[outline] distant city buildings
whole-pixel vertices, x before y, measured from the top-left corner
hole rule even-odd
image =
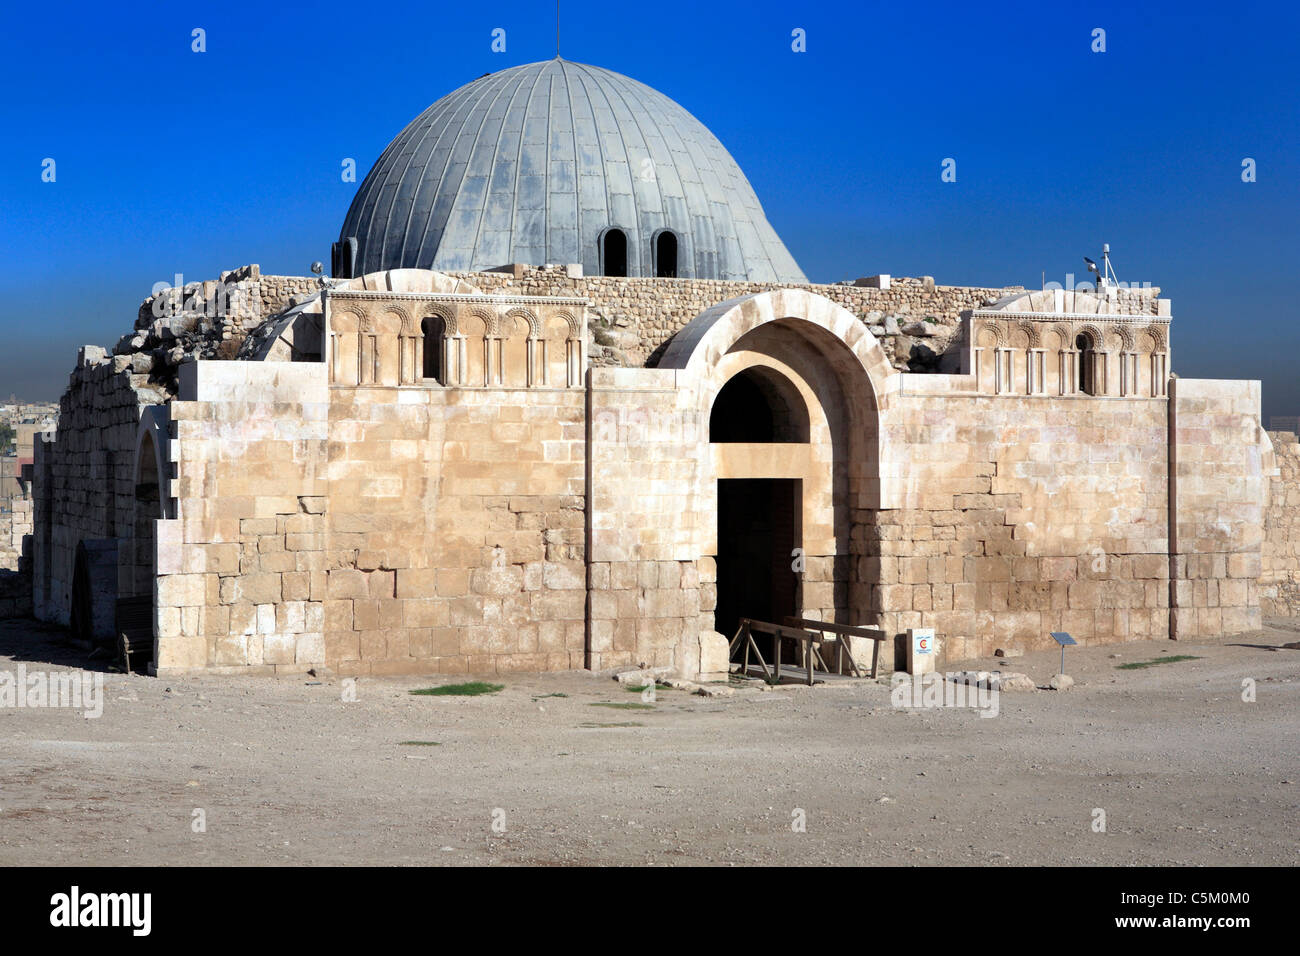
[[[60,408],[57,403],[26,403],[12,396],[0,407],[0,431],[13,430],[12,439],[0,441],[0,512],[11,511],[11,498],[27,496],[27,484],[23,478],[22,469],[33,462],[35,437],[38,433],[56,430]]]

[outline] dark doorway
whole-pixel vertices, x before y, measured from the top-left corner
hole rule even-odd
[[[735,635],[741,616],[781,624],[786,616],[796,615],[797,575],[794,569],[799,485],[796,479],[722,479],[718,481],[718,529],[716,630],[729,639]],[[765,658],[771,661],[772,637],[755,633],[755,640]]]
[[[1092,377],[1093,364],[1092,357],[1092,346],[1090,338],[1086,335],[1080,334],[1076,339],[1075,346],[1077,354],[1077,365],[1076,376],[1077,390],[1091,395],[1094,391]]]
[[[603,253],[602,257],[605,276],[616,277],[627,277],[627,242],[625,233],[618,229],[608,229],[604,235],[603,240]]]
[[[429,316],[423,320],[423,361],[422,378],[432,379],[442,384],[447,384],[442,381],[444,357],[446,323],[442,316]]]
[[[656,237],[655,261],[656,277],[664,277],[673,278],[677,277],[677,266],[678,244],[676,235],[670,231],[663,231]]]

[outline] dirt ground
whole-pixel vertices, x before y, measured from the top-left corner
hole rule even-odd
[[[105,672],[103,715],[93,720],[72,709],[0,707],[0,864],[120,865],[125,864],[615,864],[1026,864],[1295,865],[1300,855],[1295,820],[1300,797],[1300,650],[1280,648],[1300,632],[1271,628],[1254,639],[1195,644],[1162,642],[1069,649],[1066,668],[1079,683],[1069,692],[1003,693],[993,719],[970,709],[897,709],[884,682],[742,691],[726,699],[661,689],[648,709],[598,706],[642,701],[608,676],[575,673],[494,678],[506,689],[480,698],[412,696],[407,691],[447,680],[359,679],[354,702],[344,702],[339,680],[199,677],[167,680]],[[30,622],[0,622],[0,673],[98,666],[64,642],[61,633]],[[1004,662],[1044,685],[1060,664],[1054,650]],[[1133,671],[1117,665],[1177,654],[1200,658]],[[1255,702],[1242,701],[1245,678],[1255,680]],[[962,667],[995,669],[989,659]]]

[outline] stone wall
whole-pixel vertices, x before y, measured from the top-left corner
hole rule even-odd
[[[1171,517],[1173,528],[1171,575],[1174,579],[1172,638],[1192,638],[1244,633],[1259,629],[1261,620],[1258,582],[1262,569],[1265,487],[1262,457],[1268,442],[1260,426],[1261,383],[1257,381],[1215,381],[1174,378],[1170,383]]]
[[[907,463],[907,481],[892,510],[882,510],[871,533],[877,553],[864,559],[862,578],[872,583],[869,600],[875,621],[893,635],[912,627],[933,627],[941,637],[943,658],[951,660],[990,655],[998,648],[1025,651],[1050,646],[1049,631],[1068,631],[1083,645],[1169,636],[1166,404],[1158,400],[1011,397],[936,394],[911,396],[885,422],[892,459]]]
[[[18,570],[24,556],[30,554],[30,537],[32,530],[33,502],[27,494],[19,494],[0,501],[0,570]]]
[[[0,620],[16,617],[29,616],[32,612],[31,565],[33,500],[25,493],[21,492],[0,500]]]
[[[713,629],[712,559],[700,557],[699,538],[706,530],[700,523],[698,493],[702,442],[708,439],[694,409],[685,403],[673,370],[601,369],[591,372],[590,443],[591,667],[595,669],[642,664],[685,666],[690,672],[699,668],[699,635]]]
[[[37,613],[67,623],[75,548],[82,540],[114,542],[121,594],[153,592],[159,674],[199,669],[290,674],[325,665],[341,674],[480,673],[654,664],[717,673],[719,637],[712,630],[718,597],[718,485],[724,479],[781,479],[799,489],[791,520],[805,565],[796,587],[797,613],[900,633],[916,625],[936,628],[947,660],[1049,646],[1048,631],[1067,629],[1083,644],[1244,632],[1258,626],[1263,487],[1258,383],[1180,381],[1165,395],[1155,375],[1136,393],[1042,395],[1043,378],[1005,377],[1006,389],[984,391],[976,374],[897,374],[934,366],[905,361],[869,328],[913,317],[936,348],[958,327],[960,313],[1000,297],[1007,290],[953,289],[897,279],[890,289],[829,285],[735,298],[758,284],[576,277],[555,268],[472,274],[489,298],[433,290],[432,273],[389,273],[332,299],[326,361],[190,361],[249,332],[259,315],[306,295],[311,281],[237,274],[252,304],[237,322],[202,327],[160,375],[154,325],[113,358],[87,346],[65,394],[56,441],[38,447],[33,546]],[[718,394],[743,372],[767,383],[788,412],[802,407],[807,434],[794,440],[711,442],[710,416]],[[619,346],[603,346],[599,361],[657,362],[656,367],[582,369],[583,301]],[[135,480],[137,443],[152,424],[163,448],[156,486]],[[1282,515],[1269,514],[1279,530],[1268,550],[1271,569],[1287,572]],[[441,350],[435,375],[423,361],[427,344]],[[690,319],[691,330],[659,348]],[[543,303],[523,295],[569,296]]]
[[[173,396],[177,392],[179,366],[190,359],[235,359],[243,340],[266,320],[319,292],[318,280],[312,277],[263,276],[256,264],[221,273],[219,280],[208,280],[165,289],[142,301],[133,330],[122,337],[113,348],[114,356],[129,356],[135,373],[148,373],[153,384]]]
[[[70,621],[72,579],[77,544],[84,539],[99,540],[131,536],[135,512],[134,462],[138,427],[143,408],[166,401],[168,394],[151,383],[147,373],[135,371],[133,355],[108,357],[102,348],[84,346],[60,404],[60,419],[54,442],[37,442],[35,461],[35,506],[33,544],[33,597],[38,618],[67,625]]]
[[[183,365],[179,399],[171,403],[170,456],[177,471],[166,492],[175,502],[174,518],[156,521],[155,632],[158,640],[155,665],[159,674],[199,668],[246,668],[250,665],[303,671],[325,662],[324,617],[328,568],[322,535],[327,499],[322,473],[326,464],[328,388],[323,364],[202,362]]]
[[[1260,605],[1263,614],[1272,617],[1300,617],[1300,438],[1296,433],[1269,431],[1275,458],[1276,472],[1269,481],[1269,493],[1264,519],[1264,539],[1262,547],[1262,571],[1259,581]]]
[[[957,332],[961,312],[992,303],[1021,288],[936,286],[932,279],[893,277],[887,290],[850,284],[813,284],[790,286],[773,283],[712,280],[573,276],[565,266],[519,267],[499,272],[449,273],[471,282],[487,294],[518,294],[542,296],[577,296],[590,298],[592,366],[644,366],[673,335],[704,310],[722,301],[778,288],[797,288],[816,292],[847,308],[873,329],[897,367],[919,371],[939,369],[939,356],[947,351]]]
[[[330,445],[326,627],[326,657],[340,673],[485,673],[514,670],[553,670],[584,667],[586,586],[583,391],[566,389],[362,389],[331,392]]]
[[[580,668],[585,664],[584,395],[582,389],[466,389],[328,386],[324,364],[199,363],[184,373],[194,381],[174,404],[177,519],[158,523],[158,673],[204,668],[289,672],[327,664],[341,674],[453,673]]]

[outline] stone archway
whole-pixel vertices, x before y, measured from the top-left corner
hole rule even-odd
[[[791,482],[795,496],[793,548],[787,554],[769,556],[773,564],[779,557],[796,577],[795,614],[852,624],[875,624],[871,588],[878,582],[879,540],[868,531],[884,502],[881,468],[883,433],[879,419],[894,390],[894,372],[880,347],[856,316],[822,296],[799,290],[780,290],[723,302],[698,316],[669,343],[657,367],[678,369],[678,386],[689,389],[701,423],[710,423],[719,400],[729,405],[728,392],[749,378],[751,403],[766,394],[766,414],[794,418],[807,417],[803,441],[780,440],[777,420],[768,424],[774,441],[710,441],[706,433],[696,494],[700,510],[700,557],[713,560],[726,553],[731,542],[719,538],[720,523],[728,521],[728,493],[719,486],[730,481]],[[767,495],[770,502],[783,500],[786,491],[772,484],[752,491],[752,501]],[[787,539],[774,524],[767,538],[777,546]],[[725,569],[717,567],[717,587],[724,588]]]

